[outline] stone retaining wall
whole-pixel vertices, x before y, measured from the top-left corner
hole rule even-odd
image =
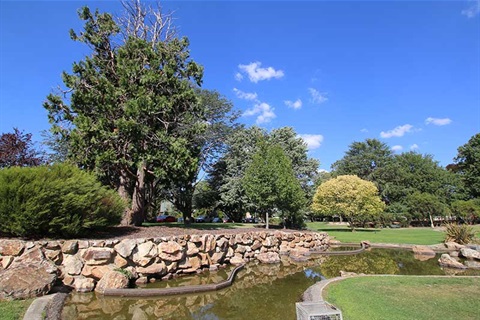
[[[274,263],[280,261],[280,255],[307,253],[312,250],[327,250],[329,242],[327,233],[266,231],[235,234],[214,235],[210,234],[198,235],[187,235],[175,237],[162,237],[149,239],[40,241],[0,240],[0,275],[23,273],[35,275],[41,265],[43,273],[48,273],[61,280],[64,285],[69,286],[80,292],[93,291],[97,283],[109,270],[122,269],[127,271],[140,283],[146,283],[151,278],[168,279],[178,275],[199,272],[205,269],[213,270],[225,264],[241,264],[256,259],[263,263]],[[19,286],[18,280],[13,277],[2,277],[11,279],[11,284],[0,283],[0,299],[22,296],[4,292],[8,286]],[[33,292],[33,296],[47,293],[51,289],[51,284],[38,291]]]

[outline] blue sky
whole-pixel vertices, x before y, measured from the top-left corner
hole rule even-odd
[[[174,1],[162,2],[165,9],[174,11],[175,23],[180,33],[190,39],[191,57],[205,67],[203,88],[217,90],[230,99],[243,114],[240,121],[248,125],[256,124],[269,130],[290,125],[309,143],[311,156],[320,159],[321,168],[329,170],[332,163],[341,158],[352,142],[374,137],[386,143],[396,152],[415,150],[423,154],[430,154],[444,166],[452,162],[458,148],[480,131],[480,1],[468,1]],[[76,14],[77,9],[83,5],[118,14],[123,10],[117,1],[0,1],[0,132],[11,132],[14,126],[33,134],[35,140],[41,140],[40,132],[50,127],[42,103],[48,94],[61,83],[61,71],[71,71],[71,65],[89,53],[87,48],[70,40],[69,29],[80,30],[82,25]]]

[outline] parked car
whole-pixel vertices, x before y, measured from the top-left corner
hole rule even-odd
[[[249,217],[251,218],[247,218],[243,221],[245,221],[245,223],[259,223],[258,219],[257,218]]]
[[[195,222],[200,223],[211,222],[211,219],[209,217],[205,216],[200,216],[195,218]]]
[[[156,222],[175,222],[178,220],[174,217],[169,215],[159,215],[158,217],[157,215]]]
[[[227,217],[226,217],[224,218],[223,219],[223,223],[232,223],[233,221],[233,220]]]
[[[217,217],[213,218],[212,222],[215,223],[222,223],[223,222],[221,218]]]

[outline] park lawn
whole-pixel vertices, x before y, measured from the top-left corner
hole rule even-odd
[[[401,320],[460,319],[479,319],[478,306],[480,306],[480,296],[478,292],[480,288],[480,278],[436,277],[395,276],[391,277],[373,276],[375,277],[364,277],[350,278],[337,282],[331,283],[324,292],[324,298],[342,311],[344,320],[383,319]]]
[[[309,222],[306,227],[310,230],[327,232],[328,234],[341,242],[345,242],[358,243],[362,241],[367,240],[373,243],[411,244],[426,245],[438,244],[443,242],[445,236],[443,232],[434,230],[430,228],[401,228],[395,229],[386,228],[382,229],[366,228],[358,228],[355,232],[351,232],[349,226],[339,225],[330,225],[324,222]]]
[[[34,299],[28,299],[26,300],[1,301],[0,302],[0,320],[16,320],[21,319]]]
[[[256,224],[240,223],[192,223],[188,226],[183,223],[176,222],[170,223],[159,223],[151,222],[153,223],[146,222],[142,225],[147,227],[152,226],[172,227],[179,228],[189,229],[208,230],[230,229],[249,228],[253,228],[257,226]]]

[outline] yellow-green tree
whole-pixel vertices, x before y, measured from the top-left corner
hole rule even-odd
[[[317,189],[313,199],[312,208],[317,213],[328,216],[339,215],[345,217],[349,222],[352,231],[354,231],[355,223],[361,219],[378,216],[382,213],[385,208],[385,204],[381,200],[378,194],[378,190],[374,183],[362,179],[353,175],[343,175],[325,182],[320,185]]]

